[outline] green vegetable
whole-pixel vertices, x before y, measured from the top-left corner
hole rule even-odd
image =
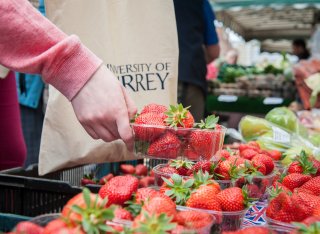
[[[291,132],[296,132],[297,130],[297,125],[298,121],[296,116],[292,111],[285,107],[277,107],[268,112],[266,116],[265,115],[265,119],[287,130]]]
[[[320,133],[313,133],[315,134],[311,134],[309,138],[309,139],[314,146],[319,147],[320,147]]]
[[[303,151],[304,150],[308,156],[312,154],[311,148],[310,150],[309,148],[302,146],[295,146],[285,151],[283,154],[285,156],[283,160],[281,161],[282,165],[288,166],[299,154],[300,156],[301,151]]]
[[[239,129],[243,137],[246,141],[249,141],[254,140],[266,133],[271,131],[272,129],[271,124],[267,121],[264,119],[251,116],[246,116],[242,118],[239,124]]]

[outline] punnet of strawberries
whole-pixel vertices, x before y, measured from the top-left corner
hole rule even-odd
[[[184,108],[181,103],[175,106],[166,107],[162,105],[154,104],[149,104],[143,108],[139,115],[135,119],[132,126],[135,136],[135,153],[140,156],[163,159],[168,159],[185,158],[191,160],[211,160],[221,148],[223,144],[225,133],[225,128],[218,124],[218,117],[210,116],[203,120],[199,123],[195,123],[194,119],[188,108]]]
[[[320,162],[313,158],[308,156],[303,150],[297,158],[290,164],[287,170],[287,173],[282,175],[278,180],[274,181],[272,189],[270,191],[271,199],[269,202],[266,212],[267,219],[271,222],[279,221],[285,223],[302,222],[312,216],[316,217],[320,217]]]

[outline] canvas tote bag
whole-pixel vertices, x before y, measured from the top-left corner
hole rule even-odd
[[[45,0],[47,17],[62,30],[68,34],[75,34],[79,36],[82,42],[104,61],[105,65],[113,72],[122,83],[140,110],[146,103],[157,103],[167,105],[176,103],[177,97],[178,57],[178,44],[173,0]],[[49,99],[44,122],[39,160],[39,174],[42,175],[57,170],[84,164],[120,161],[134,159],[133,155],[128,152],[124,143],[120,140],[108,143],[98,140],[93,140],[85,131],[77,120],[70,102],[51,86],[49,92]]]

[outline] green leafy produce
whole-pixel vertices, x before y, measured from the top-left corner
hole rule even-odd
[[[284,159],[281,161],[282,165],[288,166],[291,162],[292,163],[295,158],[300,155],[301,151],[303,151],[304,150],[309,157],[312,153],[312,150],[304,146],[294,146],[287,150],[283,153]]]
[[[277,107],[268,112],[266,116],[265,117],[266,120],[271,122],[291,132],[296,132],[297,130],[297,126],[298,120],[295,114],[290,110],[286,107]]]
[[[320,147],[320,133],[313,133],[315,134],[311,134],[309,138],[309,139],[314,146],[319,147]]]
[[[266,133],[271,131],[272,129],[271,125],[267,120],[248,115],[242,118],[239,124],[239,129],[243,137],[246,141],[254,140]]]

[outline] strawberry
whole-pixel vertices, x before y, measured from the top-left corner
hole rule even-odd
[[[320,206],[316,207],[315,207],[312,214],[313,216],[320,217]]]
[[[159,174],[165,174],[163,175],[171,177],[171,175],[176,174],[178,174],[178,170],[172,167],[171,168],[168,164],[168,166],[162,167],[159,168],[158,171]]]
[[[224,149],[220,151],[220,158],[224,159],[228,159],[231,155],[229,150],[226,150]]]
[[[93,184],[97,184],[97,180],[95,179],[93,175],[89,174],[85,174],[81,180],[80,182],[81,186],[83,186]]]
[[[245,209],[247,205],[247,201],[246,192],[240,188],[236,187],[231,187],[233,188],[227,188],[223,190],[219,193],[217,194],[217,198],[220,203],[221,207],[223,211],[240,211]]]
[[[121,164],[120,167],[121,172],[124,174],[128,174],[133,175],[135,173],[135,169],[133,165],[129,164]]]
[[[172,160],[169,162],[169,166],[175,168],[177,171],[179,175],[186,176],[188,175],[188,171],[191,169],[194,164],[193,162],[185,160]]]
[[[286,193],[285,192],[281,192],[281,193],[270,201],[268,206],[266,210],[266,213],[267,217],[280,221],[285,222],[291,222],[295,220],[294,214],[294,210],[296,206],[292,201],[290,196]]]
[[[106,222],[108,220],[112,220],[114,216],[112,209],[107,209],[105,208],[107,201],[106,199],[101,199],[98,194],[93,194],[86,188],[84,188],[82,193],[79,194],[70,199],[64,207],[63,206],[62,215],[63,219],[68,221],[72,225],[78,225],[80,224],[85,234],[86,233],[99,233],[107,229]],[[72,233],[70,229],[67,233]]]
[[[85,233],[81,228],[81,226],[78,226],[74,227],[69,225],[62,219],[57,219],[50,221],[45,227],[43,233],[44,234],[85,234]]]
[[[144,234],[148,233],[152,234],[152,233],[156,234],[158,233],[160,234],[171,233],[170,231],[175,229],[177,225],[176,223],[172,223],[172,217],[168,217],[165,213],[159,214],[151,214],[147,212],[143,211],[142,212],[142,213],[135,218],[133,223],[132,225],[135,234]]]
[[[302,223],[308,226],[310,226],[312,224],[316,222],[320,222],[320,217],[318,216],[311,216],[302,221]]]
[[[179,220],[180,224],[189,229],[200,229],[206,227],[207,227],[213,222],[213,218],[210,214],[203,212],[191,210],[185,210],[187,211],[182,211],[178,212],[177,216],[177,220]]]
[[[141,178],[139,181],[139,187],[141,188],[148,187],[152,185],[154,185],[155,181],[155,178],[153,177],[148,176]]]
[[[155,139],[161,135],[165,130],[164,126],[165,126],[164,120],[165,116],[164,114],[150,113],[143,113],[145,114],[140,114],[135,120],[133,127],[136,139],[144,141],[151,141]],[[148,125],[145,127],[140,125]]]
[[[256,161],[260,161],[265,165],[266,169],[266,175],[270,174],[273,170],[275,166],[273,160],[269,157],[267,155],[261,154],[257,154],[257,155],[253,157],[251,161],[252,161],[255,166],[255,164]]]
[[[293,173],[284,177],[282,183],[283,185],[292,191],[296,188],[301,186],[312,178],[310,175],[305,175],[297,173]]]
[[[159,192],[151,188],[139,188],[136,193],[135,196],[135,202],[138,204],[142,204],[140,203],[144,202],[149,199],[155,196],[161,196]]]
[[[194,124],[194,119],[192,115],[188,109],[190,107],[184,108],[181,103],[176,106],[170,105],[170,107],[168,111],[164,113],[168,116],[165,120],[166,124],[167,125],[173,127],[177,127],[192,128]]]
[[[220,175],[221,179],[224,180],[229,180],[233,178],[234,178],[236,170],[237,170],[236,161],[235,159],[234,161],[229,158],[228,160],[220,161],[215,172]]]
[[[127,220],[133,220],[132,216],[130,212],[123,208],[118,206],[114,211],[114,218],[118,219]]]
[[[142,110],[140,114],[150,113],[163,114],[168,110],[166,106],[152,103],[153,104],[149,104],[145,106]]]
[[[42,234],[44,230],[43,228],[31,222],[27,221],[22,221],[24,222],[20,222],[16,227],[16,228],[15,232],[19,234]]]
[[[187,173],[187,175],[191,175],[195,173],[196,173],[201,170],[202,172],[206,172],[206,170],[209,174],[213,173],[213,172],[215,165],[210,161],[200,161],[198,162],[192,166],[192,167]]]
[[[288,174],[293,173],[308,174],[308,175],[312,174],[316,174],[317,170],[313,165],[312,161],[310,161],[305,151],[301,151],[300,155],[297,157],[296,157],[295,161],[290,164],[288,170]]]
[[[315,177],[311,179],[305,183],[300,187],[302,189],[311,191],[314,195],[320,196],[320,176],[316,176],[318,177]]]
[[[170,132],[166,132],[166,133],[150,144],[148,151],[148,155],[163,158],[173,158],[171,159],[177,158],[180,150],[181,144],[180,140],[177,136]]]
[[[135,174],[138,176],[147,176],[148,172],[148,170],[147,166],[146,166],[142,164],[138,164],[135,168]]]
[[[264,175],[266,175],[267,171],[266,166],[263,161],[259,158],[258,158],[254,160],[252,158],[252,162],[251,160],[253,166],[260,172]]]
[[[281,160],[282,156],[282,153],[280,151],[274,150],[268,150],[270,151],[266,151],[268,152],[268,156],[272,158],[273,160],[277,161]]]
[[[196,125],[202,130],[195,130],[190,133],[189,138],[189,143],[190,145],[193,149],[202,159],[206,160],[210,160],[213,155],[219,150],[220,146],[221,134],[222,134],[221,130],[221,126],[217,124],[219,118],[213,115],[208,117],[207,117],[205,121],[201,121],[201,123]],[[206,131],[202,129],[204,129],[209,129]]]
[[[249,148],[247,149],[246,149],[242,151],[240,151],[240,156],[243,158],[250,160],[256,155],[259,153],[255,150]]]
[[[191,146],[188,142],[185,145],[184,143],[183,150],[183,156],[184,156],[189,160],[198,160],[199,156],[199,155]]]
[[[250,147],[256,149],[260,149],[260,146],[258,142],[256,141],[250,141],[246,144]]]
[[[190,207],[203,209],[210,210],[221,211],[221,207],[217,199],[217,193],[220,191],[217,191],[215,187],[210,185],[202,185],[192,193],[186,203],[186,206]]]
[[[238,148],[239,148],[240,153],[245,150],[250,149],[251,149],[257,152],[260,150],[260,146],[255,143],[249,143],[251,144],[247,143],[249,144],[240,144]]]
[[[320,161],[319,161],[315,159],[311,159],[312,164],[313,162],[313,167],[316,168],[316,174],[314,175],[319,176],[320,176]]]
[[[102,177],[99,182],[100,185],[103,185],[107,183],[110,179],[114,177],[115,176],[111,173],[107,174],[107,175]]]
[[[137,178],[130,175],[125,175],[127,176],[117,176],[111,179],[108,183],[104,185],[100,188],[99,193],[100,197],[103,198],[108,197],[108,201],[107,206],[114,204],[122,205],[131,198],[132,194],[137,191],[139,182]]]
[[[143,210],[150,214],[155,214],[159,215],[164,213],[165,214],[169,217],[175,217],[176,213],[177,213],[176,209],[176,205],[169,197],[161,196],[162,197],[155,196],[157,197],[153,197],[148,201],[146,201],[142,207],[142,211]]]

